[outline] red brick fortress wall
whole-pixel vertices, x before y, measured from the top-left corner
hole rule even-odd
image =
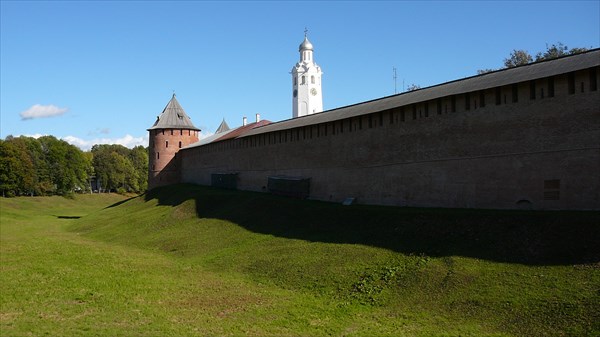
[[[237,172],[237,187],[244,190],[265,191],[269,176],[281,175],[310,178],[310,198],[338,202],[352,196],[360,203],[397,205],[413,207],[571,209],[600,209],[600,91],[597,84],[592,85],[592,74],[600,74],[600,67],[594,67],[560,75],[443,97],[348,118],[238,138],[181,150],[181,181],[206,185],[211,185],[211,173]]]

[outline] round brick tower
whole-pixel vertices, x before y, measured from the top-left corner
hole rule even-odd
[[[149,164],[148,187],[149,190],[156,187],[178,183],[180,180],[180,176],[178,159],[176,153],[182,148],[198,141],[200,129],[196,128],[176,99],[175,93],[157,119],[153,126],[148,129],[149,133]]]

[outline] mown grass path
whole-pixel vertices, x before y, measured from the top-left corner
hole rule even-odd
[[[178,186],[128,200],[116,195],[79,196],[74,200],[56,197],[0,199],[0,336],[459,336],[539,336],[592,335],[600,333],[600,271],[595,250],[571,249],[568,244],[559,250],[527,251],[561,231],[561,221],[546,226],[553,235],[526,237],[535,222],[499,239],[525,242],[513,253],[494,246],[496,234],[486,235],[476,224],[489,218],[485,213],[405,210],[367,207],[343,208],[330,204],[277,198],[260,194],[228,192],[198,187]],[[593,236],[597,214],[582,213],[575,222]],[[498,213],[499,223],[529,221],[539,215]],[[440,221],[458,223],[450,235],[437,227]],[[588,244],[599,238],[581,238],[580,243]],[[471,242],[485,242],[486,250]]]

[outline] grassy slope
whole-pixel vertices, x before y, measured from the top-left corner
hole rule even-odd
[[[326,335],[371,336],[490,335],[580,335],[600,333],[600,252],[599,213],[543,213],[405,209],[363,206],[346,207],[325,203],[279,198],[263,194],[231,192],[193,186],[171,187],[103,209],[76,220],[59,219],[50,215],[83,215],[114,200],[72,203],[61,198],[65,211],[49,205],[32,206],[29,198],[2,200],[1,332],[39,335],[45,333],[119,335]],[[66,213],[75,206],[80,214]]]

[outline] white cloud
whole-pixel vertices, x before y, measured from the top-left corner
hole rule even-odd
[[[44,136],[47,136],[47,134],[43,134],[38,133],[34,134],[25,134],[22,136],[34,138],[37,139]],[[16,137],[18,137],[17,135]]]
[[[69,110],[66,108],[60,108],[56,106],[52,105],[44,105],[36,104],[28,109],[20,113],[21,119],[26,120],[39,118],[43,118],[59,116],[63,114]]]
[[[62,139],[70,144],[74,145],[85,151],[90,150],[93,145],[100,144],[117,144],[122,145],[128,148],[132,148],[136,146],[141,145],[145,147],[148,146],[148,136],[138,137],[134,137],[128,134],[123,137],[119,138],[99,138],[91,140],[85,140],[74,136],[70,136],[62,137]]]

